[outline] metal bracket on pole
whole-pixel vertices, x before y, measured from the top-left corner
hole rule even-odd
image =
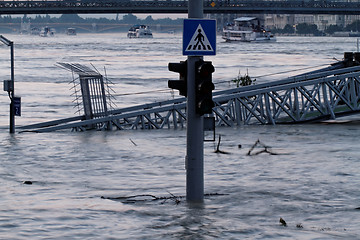
[[[3,86],[3,90],[7,92],[9,92],[13,91],[13,82],[10,80],[4,80],[3,83],[4,83]]]
[[[207,142],[215,141],[215,117],[211,116],[204,116],[203,121],[204,121],[203,125],[204,129],[204,141]],[[206,137],[209,136],[209,138]]]

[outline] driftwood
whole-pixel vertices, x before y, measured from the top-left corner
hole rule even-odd
[[[172,193],[168,192],[171,196],[163,197],[158,197],[154,195],[150,194],[144,194],[128,196],[120,197],[107,197],[101,196],[101,199],[107,199],[111,200],[120,201],[123,203],[132,203],[141,202],[162,201],[161,204],[163,204],[168,200],[172,200],[177,205],[181,203],[181,199],[185,199],[185,196],[176,196]],[[205,197],[216,196],[220,196],[227,195],[229,194],[209,193],[208,194],[204,194]]]
[[[216,150],[215,149],[214,153],[227,154],[231,154],[228,152],[226,152],[219,149],[221,140],[221,135],[219,135],[219,138]]]
[[[268,149],[272,147],[267,146],[258,139],[255,143],[250,149],[247,154],[247,155],[251,156],[256,155],[263,153],[267,153],[271,155],[279,155],[276,153],[272,152],[272,151]],[[263,149],[257,152],[253,152],[253,150],[258,146],[259,146],[263,148]]]
[[[130,137],[129,139],[131,143],[133,143],[134,146],[138,146],[137,145]]]

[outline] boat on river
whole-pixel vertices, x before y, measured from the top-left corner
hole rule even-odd
[[[149,26],[143,25],[135,25],[131,27],[128,32],[127,37],[132,38],[151,38],[153,37],[151,29],[150,30]]]
[[[275,37],[270,31],[265,29],[261,22],[259,18],[253,17],[242,17],[234,19],[232,24],[227,24],[223,29],[222,37],[225,41],[229,42],[233,41],[252,42],[277,41]]]
[[[51,28],[47,26],[45,27],[43,27],[40,32],[40,34],[39,32],[40,36],[45,37],[51,36],[55,36],[55,32],[56,32],[54,28]]]
[[[77,35],[76,29],[74,28],[67,28],[66,33],[68,35]]]

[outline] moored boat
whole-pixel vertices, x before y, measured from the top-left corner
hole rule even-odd
[[[67,28],[66,33],[68,35],[77,35],[76,29],[74,28]]]
[[[150,30],[149,26],[143,25],[133,25],[129,30],[127,36],[130,38],[151,38],[153,37],[151,29]]]
[[[43,37],[54,36],[56,31],[54,31],[56,30],[52,28],[45,26],[47,27],[43,27],[40,32],[39,34]]]
[[[223,32],[222,37],[226,42],[235,41],[249,42],[272,41],[276,41],[275,36],[268,30],[266,30],[259,19],[255,17],[242,17],[234,19],[233,23],[227,25],[223,28]]]

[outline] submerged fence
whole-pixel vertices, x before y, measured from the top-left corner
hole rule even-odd
[[[213,92],[213,98],[215,106],[211,115],[215,117],[216,126],[231,126],[245,124],[270,124],[299,123],[331,119],[360,112],[360,77],[359,54],[347,54],[345,60],[328,68],[321,69],[317,71],[273,82],[242,87],[221,91]],[[106,110],[106,99],[104,89],[93,87],[103,85],[99,77],[91,76],[85,85],[93,97],[86,98],[92,100],[90,108],[97,110],[90,113],[77,117],[20,127],[24,130],[29,130],[39,132],[45,132],[63,129],[71,129],[75,131],[84,131],[89,129],[106,130],[181,128],[186,127],[186,98],[182,98],[112,110]],[[82,89],[83,98],[87,93]]]

